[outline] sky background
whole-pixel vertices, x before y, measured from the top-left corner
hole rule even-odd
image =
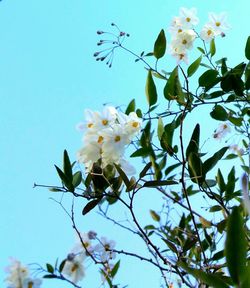
[[[249,34],[250,20],[249,16],[250,4],[248,0],[195,1],[161,0],[148,1],[116,0],[97,1],[75,0],[2,0],[0,4],[0,161],[0,215],[0,286],[5,287],[3,280],[6,276],[2,269],[9,264],[8,260],[11,255],[24,263],[39,263],[54,262],[57,257],[63,259],[74,244],[75,237],[69,220],[61,208],[49,198],[53,195],[48,190],[39,188],[33,189],[33,183],[52,185],[58,185],[59,181],[53,164],[61,165],[63,150],[67,149],[71,157],[74,161],[76,152],[81,146],[81,134],[75,130],[76,124],[83,120],[83,110],[87,108],[101,110],[103,102],[118,105],[125,108],[131,99],[135,98],[139,107],[147,107],[144,92],[146,72],[142,64],[135,63],[133,57],[122,51],[117,51],[111,70],[105,64],[94,61],[93,53],[100,48],[95,45],[99,39],[96,30],[111,30],[110,22],[114,22],[122,29],[131,35],[126,42],[126,46],[138,53],[144,50],[150,52],[156,37],[161,29],[168,27],[172,17],[178,14],[180,7],[197,7],[201,25],[207,21],[207,13],[211,11],[216,12],[227,11],[231,29],[225,38],[217,40],[218,57],[229,56],[231,66],[244,60],[244,49],[246,40]],[[117,241],[117,248],[121,248],[123,243],[136,252],[140,243],[135,239],[127,240],[125,232],[117,229],[95,213],[82,217],[81,209],[86,202],[79,200],[76,208],[77,222],[81,231],[96,230],[100,236],[104,235]],[[130,287],[157,287],[158,276],[150,267],[129,259],[123,261],[119,279],[121,283]],[[89,265],[83,287],[99,287],[100,282],[94,265]],[[169,55],[162,64],[163,69],[170,71],[174,68],[174,62]],[[50,281],[44,281],[42,287],[47,288],[68,286]],[[145,205],[150,202],[151,193],[145,197]],[[200,56],[195,51],[192,60]],[[147,276],[144,269],[151,269]],[[114,209],[116,214],[123,212]],[[217,125],[208,128],[214,130]],[[192,122],[189,128],[193,130]],[[65,202],[71,199],[66,197]]]

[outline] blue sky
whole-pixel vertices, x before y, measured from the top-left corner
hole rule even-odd
[[[115,22],[121,29],[131,34],[126,45],[134,51],[139,53],[144,50],[148,52],[152,49],[155,38],[162,28],[167,28],[173,15],[177,15],[180,7],[197,7],[201,22],[205,22],[209,11],[219,12],[226,11],[232,28],[224,39],[218,39],[219,56],[229,56],[232,65],[244,60],[244,47],[249,31],[249,0],[197,1],[170,1],[166,0],[144,1],[128,1],[44,0],[3,0],[0,4],[0,129],[0,172],[1,194],[0,209],[1,213],[0,228],[1,233],[0,246],[0,283],[5,276],[3,269],[8,263],[8,257],[13,256],[25,263],[41,263],[52,262],[58,257],[64,257],[74,242],[74,235],[69,221],[60,207],[50,200],[51,193],[45,189],[33,189],[33,182],[50,185],[59,183],[53,164],[61,165],[63,149],[67,149],[72,159],[81,145],[81,135],[75,129],[75,125],[83,119],[84,108],[101,109],[103,103],[107,102],[125,107],[132,98],[136,98],[138,106],[145,106],[146,102],[144,92],[146,73],[141,64],[135,63],[133,57],[120,50],[115,56],[113,68],[109,69],[102,63],[96,62],[92,54],[98,49],[95,43],[99,40],[96,34],[96,30],[110,30],[110,22]],[[79,215],[77,219],[82,231],[95,230],[100,234],[114,239],[118,242],[127,241],[122,231],[117,232],[114,228],[95,213],[84,218],[80,214],[83,203],[78,203],[77,210]],[[143,283],[140,268],[135,274],[131,268],[138,266],[138,262],[124,259],[123,266],[125,272],[121,275],[122,283],[135,287]],[[86,282],[93,287],[98,287],[92,277],[96,276],[93,265],[89,269],[92,276],[86,276]],[[153,272],[147,278],[146,287],[156,287]],[[165,70],[172,70],[174,63],[169,57]],[[48,281],[44,283],[43,288],[56,287]],[[139,244],[135,239],[131,248],[137,249]]]

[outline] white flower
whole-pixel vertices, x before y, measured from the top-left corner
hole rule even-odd
[[[118,163],[120,158],[123,156],[125,150],[125,146],[129,144],[130,140],[129,136],[123,128],[123,126],[119,124],[114,124],[112,128],[108,128],[104,130],[103,129],[104,141],[102,147],[102,158],[104,167],[109,164],[116,163]]]
[[[101,157],[101,152],[102,152],[100,144],[97,142],[91,142],[89,143],[78,151],[77,155],[77,159],[80,163],[84,163],[85,167],[88,172],[90,172],[94,163],[98,161]],[[102,141],[101,139],[100,141]]]
[[[97,254],[98,255],[99,255],[101,261],[103,262],[107,262],[110,260],[115,258],[116,257],[116,253],[113,250],[115,246],[115,241],[111,240],[109,240],[105,237],[101,237],[100,243],[95,246],[95,250]]]
[[[21,262],[15,259],[11,259],[12,264],[7,267],[6,268],[6,272],[10,274],[9,275],[5,280],[8,284],[8,288],[39,288],[42,282],[40,279],[34,279],[30,278],[29,273],[29,271],[27,267],[21,264]]]
[[[207,42],[209,42],[216,36],[216,32],[214,28],[211,24],[205,24],[200,33],[200,35],[201,39]]]
[[[131,141],[134,136],[140,131],[141,127],[142,119],[138,117],[136,113],[134,112],[130,112],[129,115],[123,114],[125,113],[120,112],[118,115],[118,119],[119,123],[123,126],[124,132],[129,134],[129,138],[131,138]]]
[[[174,16],[172,20],[170,26],[168,30],[169,30],[169,31],[172,35],[174,38],[176,35],[177,34],[183,32],[184,29],[182,24],[181,17]]]
[[[241,179],[241,183],[243,195],[243,200],[244,206],[245,206],[247,210],[249,215],[250,215],[250,206],[249,189],[249,184],[248,175],[245,173],[244,173]]]
[[[180,21],[183,27],[186,28],[191,28],[196,25],[198,24],[199,20],[197,16],[196,17],[197,11],[197,9],[195,8],[188,9],[183,7],[181,8],[180,9]]]
[[[223,12],[219,14],[211,13],[209,13],[209,23],[214,29],[216,35],[218,35],[225,32],[226,30],[230,29],[230,27],[227,21],[227,14],[224,12]]]
[[[78,240],[76,244],[71,251],[75,254],[83,253],[81,254],[86,255],[89,253],[92,253],[93,251],[93,249],[91,241],[88,233],[81,233],[81,241],[78,237]]]
[[[178,64],[183,61],[187,64],[188,64],[188,56],[186,51],[179,51],[181,50],[177,47],[173,47],[171,44],[170,47],[170,53],[175,59],[176,57],[177,63]]]
[[[83,265],[83,262],[84,258],[82,254],[77,254],[79,255],[75,255],[75,256],[72,260],[68,260],[66,261],[62,271],[62,273],[68,276],[69,276],[73,283],[77,283],[81,280],[82,280],[85,275],[85,269]]]
[[[219,140],[220,140],[226,136],[227,134],[231,132],[231,129],[228,123],[226,122],[224,122],[219,125],[219,126],[215,131],[213,135],[213,138]]]
[[[240,148],[237,144],[232,144],[234,145],[230,145],[229,149],[232,150],[232,151],[240,156],[242,156],[244,153],[244,149]]]
[[[18,287],[22,286],[25,280],[29,275],[29,271],[27,267],[21,264],[21,262],[15,259],[11,259],[12,264],[7,267],[6,268],[6,272],[10,273],[9,274],[9,275],[5,280],[10,286],[11,287]]]
[[[188,50],[192,49],[194,40],[195,40],[196,36],[195,32],[193,30],[189,29],[190,30],[185,30],[182,32],[177,34],[175,39],[172,42],[172,46],[177,52],[179,54],[186,51],[187,48]]]
[[[85,122],[81,124],[83,125],[78,127],[83,129],[81,130],[86,130],[87,133],[95,133],[97,129],[98,114],[99,114],[98,112],[90,110],[91,109],[86,109],[84,110]]]
[[[117,111],[114,107],[110,106],[105,106],[103,109],[102,113],[97,112],[98,117],[97,118],[97,130],[99,131],[102,129],[109,127],[115,123],[118,111],[117,113]]]

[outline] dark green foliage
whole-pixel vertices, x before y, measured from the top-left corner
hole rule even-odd
[[[164,30],[162,29],[159,34],[155,42],[154,47],[154,51],[153,53],[156,58],[159,59],[163,57],[165,53],[166,49],[166,39]]]
[[[157,92],[155,84],[153,79],[151,70],[148,71],[148,75],[147,77],[145,91],[147,99],[149,106],[151,106],[157,103]]]
[[[190,77],[197,71],[200,65],[202,58],[202,56],[201,56],[198,58],[188,67],[187,72],[187,76]]]
[[[233,207],[231,215],[229,217],[227,227],[227,236],[225,246],[225,252],[227,264],[228,269],[231,277],[234,283],[240,286],[241,281],[244,279],[246,270],[246,248],[247,246],[245,237],[245,233],[243,225],[243,218],[241,213],[240,208],[235,206]]]

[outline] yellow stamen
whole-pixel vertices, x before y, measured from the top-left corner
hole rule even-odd
[[[212,33],[212,31],[210,30],[209,31],[208,29],[207,34],[209,37]]]
[[[182,29],[178,29],[178,33],[181,33],[183,30]]]
[[[85,242],[84,243],[84,248],[88,248],[90,244],[91,243]]]
[[[72,273],[76,271],[78,268],[78,264],[75,263],[72,267],[71,270]]]
[[[191,20],[191,18],[187,17],[186,20],[188,22],[192,21]]]
[[[99,145],[100,144],[102,143],[104,138],[102,137],[104,136],[99,136],[97,141]]]
[[[215,24],[218,28],[221,24],[220,22],[216,22]]]
[[[122,138],[118,135],[117,135],[114,140],[116,141],[114,142],[119,142],[121,139]]]
[[[137,128],[139,124],[138,122],[132,122],[132,127]]]
[[[105,127],[108,123],[108,120],[104,119],[103,118],[102,123]]]
[[[28,282],[28,288],[32,288],[33,286],[33,282],[29,281],[31,282]]]
[[[110,248],[110,245],[109,244],[105,244],[107,245],[104,245],[104,248],[107,252]]]
[[[187,40],[185,39],[183,39],[182,43],[183,45],[187,44]]]
[[[93,123],[89,123],[87,126],[89,128],[91,128],[95,125]]]

